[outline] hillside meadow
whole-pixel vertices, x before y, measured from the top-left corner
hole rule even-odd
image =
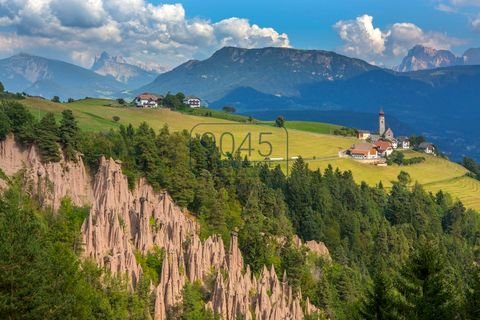
[[[348,159],[338,158],[338,152],[347,148],[357,141],[355,138],[330,135],[338,126],[319,123],[294,121],[286,123],[287,131],[273,126],[271,122],[255,124],[219,119],[218,113],[211,117],[190,115],[165,109],[141,109],[122,107],[114,101],[105,99],[84,99],[69,103],[57,103],[35,98],[28,98],[22,101],[38,118],[50,111],[55,113],[58,119],[62,110],[71,109],[83,130],[103,131],[118,128],[121,124],[138,126],[141,122],[146,122],[157,131],[167,124],[171,131],[187,130],[193,135],[212,135],[225,154],[240,148],[243,155],[248,155],[251,160],[262,161],[266,158],[276,158],[289,159],[289,165],[293,163],[292,157],[303,156],[311,169],[325,169],[329,164],[342,170],[351,170],[356,181],[364,181],[373,186],[381,181],[387,189],[402,170],[409,173],[413,181],[417,181],[429,191],[434,192],[442,190],[450,193],[454,199],[460,199],[468,207],[480,210],[480,182],[465,176],[468,170],[457,164],[440,158],[424,155],[427,161],[411,166],[400,166],[378,167],[364,164]],[[414,151],[408,151],[407,157],[418,156]],[[284,161],[278,161],[283,167],[287,167]],[[117,122],[113,120],[114,115],[120,118]],[[196,114],[203,114],[197,110]]]

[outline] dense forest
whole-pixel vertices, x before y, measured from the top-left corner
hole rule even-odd
[[[380,183],[375,186],[355,182],[350,172],[341,172],[331,167],[322,172],[310,170],[301,158],[296,161],[287,177],[279,167],[253,164],[235,154],[223,159],[215,144],[206,137],[190,137],[187,132],[170,132],[167,126],[157,133],[145,122],[137,128],[128,125],[106,132],[81,132],[71,111],[64,111],[58,124],[53,114],[47,114],[37,123],[25,107],[17,102],[3,101],[0,110],[0,137],[4,138],[11,131],[22,145],[36,144],[44,161],[59,161],[62,151],[66,158],[74,160],[76,151],[80,151],[92,174],[97,170],[102,155],[119,159],[133,189],[138,177],[144,176],[154,188],[168,190],[177,203],[193,212],[201,226],[201,237],[220,233],[227,246],[231,231],[238,232],[241,250],[247,263],[258,273],[264,265],[274,265],[277,270],[287,272],[290,283],[331,319],[480,319],[480,219],[477,212],[468,209],[445,193],[429,194],[403,171],[388,191]],[[91,319],[148,319],[152,309],[147,283],[158,281],[162,251],[138,259],[147,272],[135,292],[128,292],[124,279],[113,278],[89,262],[80,260],[81,245],[79,237],[81,223],[88,212],[88,208],[75,208],[67,198],[57,214],[42,209],[21,190],[21,179],[10,180],[10,189],[0,198],[0,317],[7,319],[63,319],[68,318]],[[183,303],[169,311],[170,319],[213,319],[214,315],[204,311],[203,302],[207,293],[198,283],[185,286]],[[323,241],[329,248],[333,261],[309,255],[292,244],[294,233],[304,240]]]

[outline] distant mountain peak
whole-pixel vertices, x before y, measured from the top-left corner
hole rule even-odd
[[[416,45],[410,50],[398,68],[398,71],[403,72],[415,71],[443,67],[453,66],[463,62],[461,58],[457,58],[451,51],[447,50],[439,50],[432,47],[428,47],[421,45]]]
[[[138,87],[151,81],[156,77],[158,73],[144,67],[128,63],[124,57],[120,56],[112,56],[104,50],[101,54],[96,56],[93,64],[91,70],[103,76],[111,76],[116,80],[132,87]]]
[[[127,64],[127,61],[121,56],[113,56],[108,53],[108,52],[104,51],[99,55],[95,56],[95,59],[93,64],[91,68],[93,70],[99,69],[104,65],[110,63]]]

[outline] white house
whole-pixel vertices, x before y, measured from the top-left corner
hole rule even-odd
[[[405,149],[410,149],[410,141],[408,137],[402,136],[400,137],[398,137],[398,148]]]
[[[137,107],[150,108],[156,108],[160,105],[161,105],[163,98],[162,96],[158,96],[154,94],[148,93],[142,93],[135,98],[133,102],[134,102]]]
[[[192,108],[200,108],[201,106],[201,100],[198,98],[194,96],[189,96],[185,98],[183,102],[185,104]]]
[[[427,142],[422,142],[417,148],[425,153],[430,154],[436,154],[436,150],[435,146],[431,143]]]
[[[397,149],[399,145],[399,143],[397,139],[394,138],[390,140],[393,149]]]

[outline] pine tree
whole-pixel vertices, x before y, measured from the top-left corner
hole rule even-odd
[[[366,299],[360,311],[363,320],[391,320],[399,318],[396,309],[394,299],[392,282],[389,276],[383,271],[378,271],[374,278],[373,288],[367,293]]]
[[[35,141],[39,151],[42,161],[47,162],[57,162],[61,159],[59,149],[59,147],[57,143],[59,139],[57,135],[58,131],[54,115],[53,113],[49,112],[44,116],[35,128]]]
[[[75,153],[78,148],[78,144],[79,134],[80,131],[76,120],[71,110],[64,110],[62,113],[62,118],[60,122],[59,133],[60,143],[62,144],[66,160],[72,160],[76,159]]]

